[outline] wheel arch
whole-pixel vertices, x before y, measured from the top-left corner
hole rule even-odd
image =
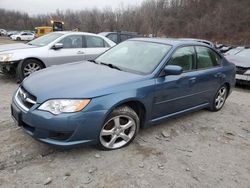
[[[228,90],[227,97],[228,97],[231,91],[231,86],[229,82],[224,82],[226,83],[222,84],[226,86]]]
[[[23,62],[24,62],[28,60],[36,60],[40,62],[41,64],[42,62],[43,68],[46,68],[46,66],[44,62],[40,59],[36,57],[30,57],[23,59],[22,63]]]
[[[146,115],[147,111],[146,106],[141,100],[133,98],[129,99],[127,99],[119,102],[114,105],[110,109],[107,113],[106,117],[115,109],[121,106],[125,106],[124,105],[128,106],[134,110],[138,116],[140,120],[140,128],[144,126],[146,119]]]

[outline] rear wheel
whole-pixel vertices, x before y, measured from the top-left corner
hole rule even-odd
[[[228,89],[224,84],[217,92],[214,98],[212,107],[209,109],[212,111],[217,111],[221,110],[225,103],[228,93]]]
[[[111,150],[118,149],[124,147],[128,145],[132,142],[136,135],[138,131],[139,127],[139,118],[137,114],[136,114],[134,110],[127,106],[122,106],[117,108],[109,115],[102,128],[99,135],[99,144],[102,149],[107,150]]]
[[[21,81],[26,77],[33,73],[34,72],[35,72],[43,68],[44,68],[42,63],[40,61],[33,59],[29,59],[25,61],[18,64],[17,69],[17,76],[19,80],[20,81]]]

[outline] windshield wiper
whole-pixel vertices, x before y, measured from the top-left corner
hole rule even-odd
[[[101,65],[104,65],[114,69],[120,70],[121,72],[121,70],[122,69],[117,66],[113,64],[111,64],[100,62]]]
[[[88,60],[90,62],[94,62],[92,63],[99,64],[94,60]]]

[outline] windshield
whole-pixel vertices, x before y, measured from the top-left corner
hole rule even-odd
[[[31,41],[28,43],[29,45],[40,46],[40,47],[45,46],[52,42],[63,35],[62,33],[49,33],[49,34],[42,36],[32,41]]]
[[[171,48],[171,46],[169,45],[162,44],[150,42],[136,41],[126,41],[116,46],[97,58],[95,62],[100,63],[111,64],[121,69],[126,71],[131,72],[142,74],[148,74],[153,72],[153,71]]]
[[[243,50],[236,54],[236,56],[245,57],[249,57],[250,59],[250,49],[247,49]]]

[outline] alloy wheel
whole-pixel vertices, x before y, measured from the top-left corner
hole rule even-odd
[[[125,146],[134,136],[136,132],[136,123],[131,117],[124,115],[119,115],[121,116],[116,116],[106,122],[102,129],[100,133],[100,141],[102,145],[106,148],[111,149],[116,149]]]
[[[30,75],[32,73],[41,69],[41,67],[36,63],[29,63],[24,67],[23,72],[24,76],[26,77]]]
[[[217,110],[221,109],[224,104],[226,100],[227,94],[227,89],[226,87],[222,87],[218,92],[215,100],[215,106]]]

